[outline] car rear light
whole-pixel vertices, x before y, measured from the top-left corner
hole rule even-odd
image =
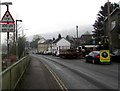
[[[98,58],[101,56],[96,56]]]

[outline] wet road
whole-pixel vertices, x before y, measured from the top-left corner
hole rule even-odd
[[[86,64],[85,59],[61,59],[61,58],[49,55],[43,55],[31,54],[31,57],[34,57],[40,59],[40,61],[50,69],[57,75],[64,86],[68,89],[118,89],[118,67],[119,63],[112,63],[111,65],[107,64],[95,64],[87,63]]]

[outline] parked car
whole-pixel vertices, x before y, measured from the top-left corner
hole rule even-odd
[[[86,62],[92,62],[93,64],[97,63],[101,63],[100,60],[100,51],[93,51],[91,52],[87,55],[85,56],[86,60]],[[110,62],[108,63],[111,63],[111,59]],[[110,55],[111,57],[111,54]]]
[[[51,55],[53,53],[50,51],[44,51],[43,54],[46,55]]]
[[[118,61],[119,63],[120,59],[120,49],[117,49],[113,51],[112,54],[112,61]]]
[[[52,55],[52,52],[51,51],[47,51],[48,56],[49,55]]]
[[[86,62],[92,62],[94,64],[100,62],[100,51],[93,51],[91,52],[87,55],[85,56],[86,60]]]

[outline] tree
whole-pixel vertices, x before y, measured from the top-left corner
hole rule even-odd
[[[7,54],[7,46],[4,42],[2,45],[2,52],[3,54]]]
[[[18,50],[18,57],[20,58],[23,54],[25,48],[25,44],[26,40],[25,36],[20,36],[22,37],[18,37],[17,43],[18,41],[18,48],[17,46]],[[10,41],[10,54],[12,55],[16,55],[16,44],[14,38],[13,34],[12,36],[11,34]]]
[[[37,48],[38,44],[38,42],[42,37],[39,35],[34,35],[33,38],[32,42],[30,42],[30,46],[33,48]]]
[[[60,35],[59,33],[58,38],[61,38],[61,34]]]
[[[18,57],[20,58],[25,50],[25,45],[26,39],[23,35],[23,37],[19,37],[18,40],[18,50],[19,48],[18,53]]]
[[[83,34],[90,35],[90,33],[91,32],[87,31]]]
[[[15,38],[14,34],[10,33],[9,38],[9,55],[16,55],[16,45]],[[20,58],[22,55],[24,51],[25,45],[23,44],[27,41],[26,40],[25,36],[21,36],[23,37],[18,37],[17,43],[18,41],[18,48],[17,46],[18,50],[18,57]],[[6,42],[6,46],[5,44],[1,45],[4,47],[2,48],[4,52],[5,53],[7,54],[7,42]],[[7,40],[6,38],[5,41],[8,41]]]
[[[9,49],[10,55],[16,55],[16,48],[15,39],[15,35],[14,34],[10,34],[9,37],[10,37],[9,40]]]
[[[97,41],[98,43],[101,39],[101,36],[105,35],[104,34],[104,30],[105,32],[104,27],[104,21],[105,19],[108,15],[108,3],[109,3],[110,7],[110,13],[117,7],[119,7],[119,5],[115,3],[111,4],[113,3],[109,2],[108,2],[104,4],[104,6],[101,6],[101,10],[98,12],[97,16],[98,16],[96,21],[95,19],[95,23],[93,25],[94,29],[93,34],[95,38]]]
[[[53,40],[55,40],[55,37],[53,37]]]
[[[31,41],[35,41],[41,38],[41,36],[37,34],[33,36],[33,40]]]

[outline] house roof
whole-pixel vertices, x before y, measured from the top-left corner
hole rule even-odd
[[[47,39],[44,38],[40,38],[42,39],[38,40],[38,44],[42,43]]]
[[[64,39],[69,42],[71,41],[69,41],[63,37],[60,38],[58,38],[52,42],[55,43],[56,43],[62,39]]]
[[[55,43],[56,43],[64,37],[60,37],[62,38],[57,38],[57,39],[52,42]]]
[[[116,11],[120,10],[120,7],[118,7],[112,11],[110,15],[112,16]]]
[[[65,39],[71,43],[75,42],[74,41],[74,39]]]
[[[120,11],[120,7],[117,7],[117,8],[113,10],[110,14],[111,17],[115,12],[117,12],[119,9]],[[108,17],[106,17],[104,21],[107,21]]]
[[[54,41],[52,39],[48,39],[43,42],[38,44],[50,44]]]
[[[52,39],[48,39],[43,43],[48,44],[52,43],[53,40]]]
[[[84,34],[80,36],[82,37],[80,38],[87,37],[92,37],[94,35],[92,34]]]

